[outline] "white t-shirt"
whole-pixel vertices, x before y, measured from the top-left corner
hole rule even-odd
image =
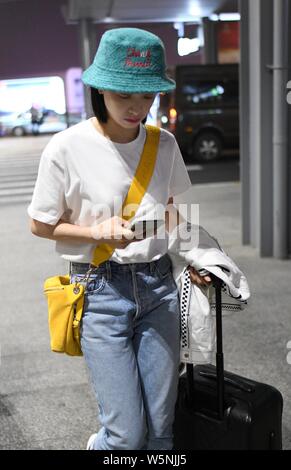
[[[123,144],[113,142],[97,131],[91,118],[54,135],[45,148],[41,156],[37,178],[31,202],[27,210],[30,217],[43,223],[55,225],[59,219],[82,226],[93,226],[109,217],[120,214],[122,203],[126,196],[140,159],[146,136],[146,129],[141,123],[137,138],[129,143]],[[183,193],[191,187],[191,182],[177,143],[173,135],[165,130],[161,129],[159,148],[154,172],[146,192],[132,222],[145,218],[162,218],[157,214],[156,207],[166,207],[169,197]],[[149,237],[130,244],[125,249],[115,249],[110,259],[119,263],[149,262],[160,258],[168,250],[168,237]],[[60,256],[68,261],[92,262],[95,247],[94,243],[70,243],[63,241],[55,241],[55,247]]]

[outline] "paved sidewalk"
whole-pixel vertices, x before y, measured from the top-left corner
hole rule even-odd
[[[47,306],[42,291],[43,279],[56,273],[67,272],[67,264],[55,254],[52,242],[32,236],[29,231],[25,205],[3,207],[0,208],[1,223],[0,228],[1,242],[1,315],[0,420],[1,424],[0,449],[84,449],[89,435],[97,429],[97,407],[88,380],[83,358],[72,358],[50,352],[47,324]],[[191,201],[200,204],[200,223],[219,240],[225,250],[236,262],[247,276],[253,296],[246,311],[224,318],[225,368],[239,374],[274,385],[279,388],[284,397],[283,437],[285,449],[291,449],[291,366],[287,362],[287,344],[291,339],[290,302],[291,261],[280,261],[272,259],[261,259],[253,248],[240,246],[240,183],[194,186],[189,193]]]

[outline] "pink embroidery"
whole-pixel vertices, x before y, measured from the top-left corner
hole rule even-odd
[[[131,67],[148,67],[152,64],[151,63],[148,59],[146,62],[133,62],[131,59],[127,58],[125,64],[126,66]]]
[[[149,67],[151,64],[151,53],[149,49],[143,51],[136,49],[132,47],[133,48],[128,48],[127,52],[127,56],[125,61],[125,65],[129,67]],[[145,61],[137,61],[133,60],[136,58],[145,59]]]

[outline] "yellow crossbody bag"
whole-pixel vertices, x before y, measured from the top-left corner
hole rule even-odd
[[[85,286],[79,282],[70,283],[70,275],[58,275],[46,279],[44,283],[44,294],[46,295],[48,304],[48,318],[50,338],[50,344],[52,351],[56,352],[65,353],[72,356],[82,356],[80,341],[80,322],[82,317],[84,302],[84,294],[87,281],[90,274],[90,269],[82,281],[85,281]],[[142,154],[134,177],[126,197],[123,203],[121,213],[121,217],[128,220],[135,215],[137,208],[141,201],[146,191],[152,176],[155,166],[159,143],[160,133],[160,129],[153,126],[146,125],[146,139]],[[103,244],[96,247],[91,264],[93,268],[110,259],[115,248],[107,244]],[[134,204],[135,210],[131,211],[130,215],[127,215],[125,209],[129,204]]]

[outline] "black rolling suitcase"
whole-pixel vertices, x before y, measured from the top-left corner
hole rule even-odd
[[[194,450],[255,450],[282,449],[282,419],[283,399],[281,394],[276,388],[224,371],[222,337],[221,297],[221,280],[212,276],[216,291],[216,318],[217,340],[216,367],[210,364],[197,366],[186,364],[187,370],[179,379],[179,386],[175,412],[174,430],[174,449]]]

